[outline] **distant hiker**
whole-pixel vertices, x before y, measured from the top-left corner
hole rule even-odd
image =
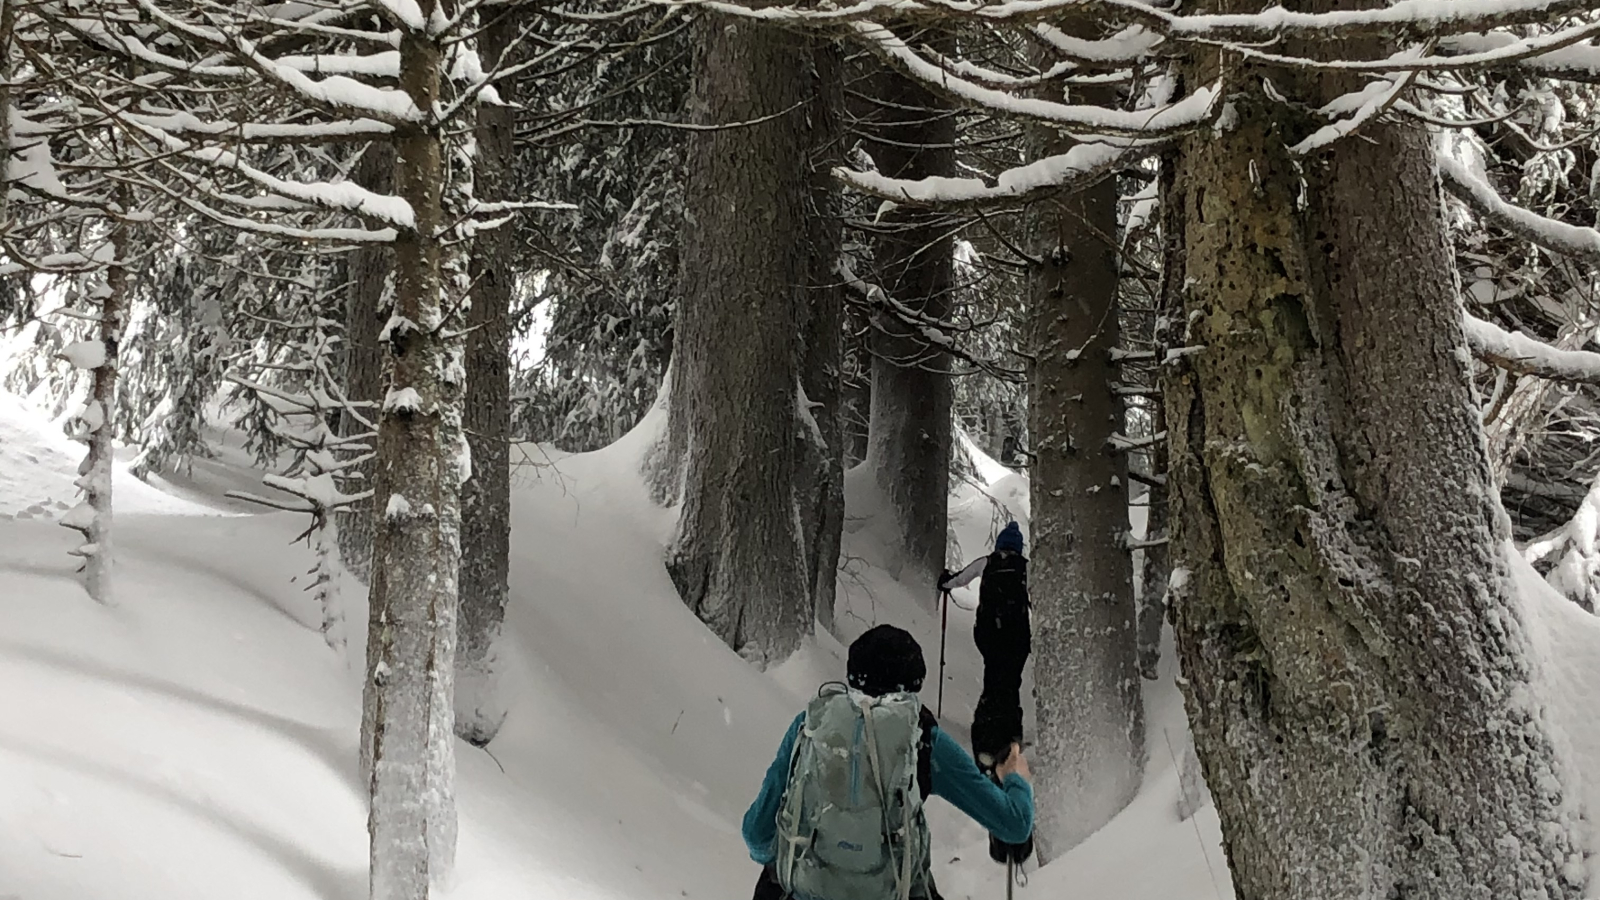
[[[973,562],[957,574],[944,573],[937,586],[946,592],[966,585],[982,576],[974,630],[975,643],[984,661],[983,689],[974,714],[971,733],[974,756],[986,771],[992,770],[1000,757],[1014,744],[1024,740],[1021,689],[1023,672],[1031,650],[1030,605],[1024,542],[1019,525],[1012,520],[997,535],[994,552]],[[998,862],[1025,860],[1032,852],[1031,840],[1008,845],[1004,835],[991,835],[990,856]]]
[[[1034,811],[1029,769],[1018,746],[995,769],[998,782],[985,775],[958,742],[942,731],[917,696],[927,672],[921,649],[909,632],[881,624],[863,634],[848,649],[847,684],[827,683],[790,726],[744,819],[742,833],[752,858],[764,867],[755,889],[754,900],[940,900],[932,879],[928,829],[922,804],[930,793],[943,797],[992,833],[1017,842],[1031,835]]]

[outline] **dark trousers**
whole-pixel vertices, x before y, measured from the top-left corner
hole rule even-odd
[[[763,867],[756,883],[753,900],[789,900],[789,897],[777,880],[774,869],[771,865]],[[930,896],[925,900],[942,900],[930,876],[929,883]],[[891,897],[884,900],[892,900]]]
[[[978,625],[975,631],[975,640],[984,661],[983,689],[974,714],[971,733],[973,752],[981,768],[991,772],[994,765],[1005,758],[1013,741],[1019,743],[1024,739],[1023,713],[1020,695],[1023,671],[1031,651],[1031,629],[1025,614],[1006,616],[985,616],[980,608]],[[1007,844],[991,836],[989,852],[996,862],[1011,860],[1019,863],[1032,856],[1032,838],[1020,844]]]
[[[978,625],[975,629],[975,641],[984,661],[983,686],[971,728],[974,755],[1002,756],[1012,741],[1020,742],[1024,736],[1022,707],[1020,695],[1024,668],[1031,651],[1031,632],[1025,611],[1019,615],[995,616],[980,610]]]

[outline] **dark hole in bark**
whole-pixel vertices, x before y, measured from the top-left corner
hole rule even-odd
[[[1387,738],[1386,720],[1382,713],[1378,711],[1369,712],[1369,746],[1374,752],[1381,753]]]

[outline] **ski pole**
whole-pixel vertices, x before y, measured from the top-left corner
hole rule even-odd
[[[939,683],[936,707],[936,717],[942,717],[942,699],[944,687],[944,678],[946,659],[946,639],[948,619],[948,607],[951,593],[947,590],[941,590],[941,631],[939,673]]]
[[[1007,900],[1013,900],[1014,872],[1015,861],[1010,855],[1008,849],[1008,855],[1006,865],[1006,894]]]

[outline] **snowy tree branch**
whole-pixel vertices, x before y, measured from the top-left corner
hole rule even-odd
[[[1580,384],[1600,385],[1600,353],[1578,350],[1561,350],[1519,332],[1508,332],[1496,325],[1468,314],[1465,318],[1465,328],[1469,346],[1479,359],[1517,374],[1534,376],[1559,381]]]
[[[1439,160],[1439,169],[1445,188],[1491,222],[1516,236],[1553,252],[1569,256],[1594,265],[1600,265],[1600,230],[1567,224],[1538,214],[1504,200],[1493,187],[1458,161],[1442,156]]]
[[[1075,144],[1067,153],[1045,158],[999,173],[992,185],[978,178],[956,178],[936,176],[919,179],[895,179],[873,172],[836,168],[832,174],[847,185],[863,193],[900,205],[947,208],[980,207],[1004,203],[1027,202],[1058,193],[1070,193],[1090,187],[1160,150],[1168,142],[1158,141],[1110,141]]]

